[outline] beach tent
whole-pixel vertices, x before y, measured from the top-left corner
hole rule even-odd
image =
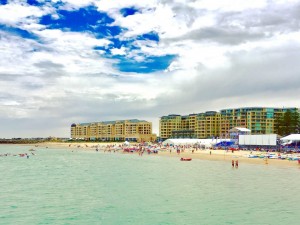
[[[280,140],[284,142],[293,141],[300,141],[300,134],[291,134],[287,136],[280,139]]]
[[[124,145],[130,145],[130,144],[127,140],[126,142],[125,140]]]

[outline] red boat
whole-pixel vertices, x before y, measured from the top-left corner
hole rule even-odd
[[[191,161],[193,159],[191,158],[182,158],[179,160],[184,161]]]

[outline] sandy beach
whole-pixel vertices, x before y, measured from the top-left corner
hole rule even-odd
[[[192,151],[192,148],[183,150],[185,151],[178,154],[173,148],[172,150],[168,149],[158,152],[158,154],[150,154],[150,156],[163,156],[167,157],[188,158],[204,160],[223,161],[227,161],[231,165],[232,160],[238,160],[240,167],[245,163],[250,164],[257,164],[269,166],[296,166],[300,168],[298,161],[277,159],[251,158],[246,157],[250,154],[250,151],[237,151],[213,150],[205,149],[207,150],[196,150]],[[45,142],[34,145],[25,145],[28,146],[33,146],[37,148],[46,148],[50,150],[52,148],[63,148],[73,150],[75,149],[83,151],[95,151],[98,145],[99,152],[109,148],[106,147],[115,145],[118,146],[122,143],[94,143],[89,142],[83,143],[82,142],[78,143]],[[122,150],[117,151],[118,154],[123,154]],[[144,157],[148,156],[147,152],[144,152]],[[264,152],[255,152],[252,154],[259,154]],[[125,154],[137,154],[139,153],[123,153]],[[135,144],[131,145],[134,146]]]

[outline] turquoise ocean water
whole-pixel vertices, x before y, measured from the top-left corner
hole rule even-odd
[[[1,177],[0,182],[0,224],[94,224],[114,224],[118,225],[129,224],[167,224],[173,225],[192,224],[253,224],[257,225],[272,224],[283,224],[292,225],[300,224],[300,168],[296,167],[289,168],[264,165],[241,164],[238,169],[232,169],[228,162],[219,162],[200,160],[194,160],[190,162],[181,162],[178,158],[143,155],[143,156],[114,153],[106,153],[80,150],[36,148],[36,155],[26,158],[9,156],[0,158]],[[26,146],[0,145],[0,154],[9,153],[29,153],[30,147]]]

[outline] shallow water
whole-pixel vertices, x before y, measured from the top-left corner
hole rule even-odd
[[[114,224],[118,225],[129,224],[232,224],[285,224],[294,225],[299,224],[300,200],[299,190],[300,182],[299,175],[300,169],[262,165],[240,164],[239,169],[232,169],[228,162],[219,162],[200,160],[194,160],[190,162],[182,162],[177,158],[145,155],[141,157],[137,155],[98,152],[78,150],[36,148],[36,155],[26,158],[9,156],[0,158],[1,179],[0,186],[0,224]],[[30,153],[27,146],[0,145],[0,154],[7,153]]]

